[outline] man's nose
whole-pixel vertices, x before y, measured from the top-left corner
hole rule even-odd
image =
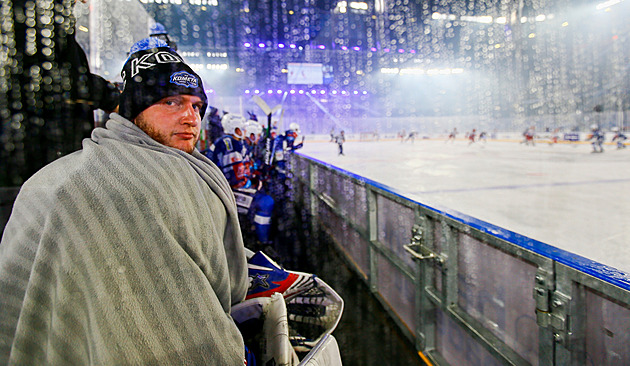
[[[184,110],[184,114],[182,118],[182,122],[188,124],[195,126],[199,123],[200,123],[200,119],[201,119],[198,111],[195,107],[195,105],[191,103],[185,103]]]

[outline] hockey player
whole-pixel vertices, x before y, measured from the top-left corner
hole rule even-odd
[[[210,158],[222,171],[232,188],[239,188],[243,187],[248,188],[251,184],[246,171],[245,161],[246,149],[243,143],[245,118],[239,115],[228,113],[222,117],[222,124],[224,129],[225,135],[216,140],[211,148],[212,153]]]
[[[274,206],[274,199],[266,193],[265,187],[263,182],[255,179],[250,180],[255,181],[255,185],[250,187],[232,188],[236,200],[239,217],[244,236],[253,232],[259,245],[264,246],[270,242],[270,231]],[[257,249],[263,249],[254,243],[250,243],[250,246]]]
[[[283,134],[278,136],[274,136],[273,129],[270,137],[271,141],[269,144],[270,150],[262,160],[261,168],[263,179],[272,178],[271,186],[274,187],[271,191],[277,191],[278,186],[283,186],[278,182],[284,182],[287,172],[287,156],[294,151],[303,147],[304,136],[299,144],[295,144],[296,140],[299,135],[300,129],[298,123],[291,123],[288,130]],[[261,151],[266,150],[266,143],[263,147],[261,138]],[[268,133],[264,129],[263,132]]]
[[[343,144],[345,141],[345,133],[343,129],[342,131],[341,129],[340,134],[335,136],[335,142],[337,143],[338,147],[338,155],[344,155],[343,148]]]
[[[560,133],[559,132],[559,128],[555,128],[551,136],[549,144],[551,146],[553,146],[553,144],[557,144],[558,142]]]
[[[257,240],[264,245],[270,243],[270,235],[273,211],[275,203],[272,197],[264,192],[266,191],[262,190],[257,191],[254,197],[249,213],[250,220],[252,220],[256,236]]]
[[[261,142],[261,138],[263,129],[261,125],[255,120],[248,120],[245,125],[245,137],[244,141],[246,146],[246,158],[248,169],[248,173],[253,179],[260,180],[261,172],[261,168],[263,167],[264,153],[264,147]]]
[[[218,109],[209,105],[206,113],[202,120],[201,127],[201,133],[197,148],[201,151],[200,152],[210,159],[212,159],[212,151],[210,150],[214,142],[220,137],[224,136],[223,128],[221,124],[221,118]]]
[[[468,135],[469,142],[469,146],[475,142],[476,136],[476,129],[473,129]]]
[[[249,158],[245,140],[246,131],[256,135],[253,124],[247,125],[244,117],[228,113],[222,117],[222,123],[225,135],[216,140],[212,148],[212,160],[221,170],[230,184],[237,203],[237,209],[242,226],[253,225],[258,241],[262,243],[268,242],[271,222],[271,216],[274,205],[274,200],[262,190],[262,181],[254,179],[248,166]]]
[[[212,143],[224,135],[224,130],[221,122],[222,118],[219,114],[219,110],[217,108],[209,106],[209,108],[206,114],[203,119],[202,124],[206,127],[210,143]]]
[[[525,130],[522,134],[524,138],[522,142],[520,143],[525,143],[526,145],[530,145],[535,146],[534,138],[535,136],[535,126],[531,126]]]
[[[267,126],[263,127],[263,135],[267,136],[267,135],[274,139],[277,137],[278,137],[278,121],[274,121],[272,125],[271,126],[270,132],[268,132],[269,128]]]
[[[617,149],[621,149],[626,148],[625,141],[628,137],[617,127],[613,127],[612,130],[615,134],[612,139],[613,143],[614,142],[616,141],[617,147]]]
[[[295,145],[295,142],[297,138],[300,133],[300,128],[298,124],[296,123],[291,123],[289,126],[289,130],[286,131],[285,136],[286,134],[287,147],[292,151],[294,151],[303,147],[304,136],[302,136],[302,140],[299,144]]]
[[[300,132],[300,126],[296,123],[291,123],[288,130],[282,135],[277,136],[273,138],[272,149],[272,165],[274,166],[275,170],[283,179],[286,174],[286,154],[290,154],[294,151],[303,147],[304,136],[299,144],[295,144]]]
[[[452,144],[455,141],[457,133],[458,133],[457,128],[454,128],[450,133],[446,142],[449,142],[449,140]]]
[[[401,142],[401,143],[405,141],[404,140],[407,135],[406,131],[404,128],[403,130],[398,132],[398,137],[400,138]]]
[[[252,150],[252,148],[258,145],[262,135],[263,129],[261,125],[257,121],[253,120],[248,120],[245,124],[245,142],[248,148],[248,150]]]
[[[269,132],[265,127],[261,131],[266,138],[260,137],[257,147],[254,151],[254,158],[258,162],[254,180],[260,180],[259,189],[252,201],[249,217],[253,223],[258,242],[266,246],[266,250],[274,251],[279,248],[273,249],[268,246],[273,242],[271,229],[273,224],[275,228],[274,232],[281,232],[282,228],[278,227],[286,212],[286,179],[287,169],[286,154],[302,147],[304,143],[294,144],[300,132],[299,124],[291,123],[288,130],[282,135],[277,135],[277,120],[272,126]],[[265,157],[266,144],[264,139],[271,139],[269,155]],[[272,223],[272,216],[276,217]]]
[[[485,145],[487,142],[487,133],[485,131],[481,131],[479,137],[479,141],[483,142]]]
[[[418,133],[416,131],[412,130],[412,132],[411,130],[405,140],[406,141],[411,141],[411,143],[414,143],[416,137]]]
[[[601,130],[597,124],[593,124],[589,127],[591,127],[591,134],[587,137],[586,141],[593,140],[592,145],[593,149],[592,153],[602,153],[603,149],[602,145],[605,139],[605,135]]]

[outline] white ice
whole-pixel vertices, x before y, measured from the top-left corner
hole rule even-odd
[[[555,144],[539,143],[535,146],[527,146],[514,141],[504,142],[490,140],[485,144],[477,142],[469,146],[463,139],[450,143],[440,140],[417,140],[413,143],[396,141],[345,142],[343,156],[337,155],[337,145],[329,142],[306,141],[301,153],[396,189],[405,196],[425,204],[443,206],[622,271],[630,274],[630,152],[630,148],[618,150],[613,146],[605,146],[605,153],[591,153],[591,146],[587,144]]]

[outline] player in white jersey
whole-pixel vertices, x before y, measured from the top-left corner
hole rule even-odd
[[[612,139],[612,141],[617,143],[617,149],[621,149],[626,148],[625,141],[628,137],[617,127],[613,127],[612,130],[615,134]]]
[[[602,146],[605,139],[605,135],[597,124],[592,124],[591,127],[591,131],[592,133],[587,137],[586,141],[592,140],[593,153],[601,153],[604,151]]]

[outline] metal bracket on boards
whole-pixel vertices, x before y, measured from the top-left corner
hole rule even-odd
[[[413,259],[418,261],[425,260],[429,259],[435,261],[439,265],[443,265],[445,261],[443,257],[436,253],[431,250],[424,245],[424,234],[422,226],[418,225],[414,225],[412,229],[412,233],[411,242],[403,246],[406,251],[411,255]]]
[[[550,328],[553,332],[554,341],[567,347],[571,333],[568,326],[568,318],[570,297],[555,290],[553,277],[551,273],[539,267],[535,277],[535,284],[533,294],[536,304],[536,320],[538,325],[543,328]]]

